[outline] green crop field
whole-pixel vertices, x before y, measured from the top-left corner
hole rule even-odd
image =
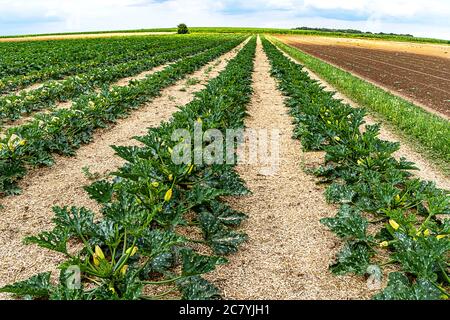
[[[446,300],[450,295],[449,253],[450,249],[450,205],[448,173],[450,122],[363,80],[331,66],[274,38],[273,34],[294,34],[408,41],[448,44],[448,41],[400,36],[300,30],[252,28],[190,28],[191,34],[140,35],[96,38],[0,42],[0,297],[7,299],[66,300],[205,300],[222,298],[237,299],[311,299]],[[260,162],[241,163],[241,147],[251,136],[217,146],[221,136],[246,129],[280,131],[278,148],[279,160],[270,174],[260,170]],[[366,125],[367,109],[379,115],[391,127],[399,127],[401,141],[392,141],[381,136],[384,124]],[[305,65],[361,106],[349,106],[312,77]],[[279,276],[292,285],[280,287],[281,297],[266,284],[279,285]],[[165,32],[177,29],[144,29],[126,32]],[[197,144],[198,129],[205,133]],[[183,162],[173,160],[181,151]],[[378,285],[370,288],[367,278]],[[300,288],[315,286],[306,293]]]

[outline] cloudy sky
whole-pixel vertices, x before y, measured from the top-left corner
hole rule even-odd
[[[379,32],[410,33],[414,35],[450,39],[450,0],[244,0],[240,1],[236,0],[0,0],[0,35],[82,31],[131,29],[161,27],[172,27],[183,21],[190,26],[237,26],[290,28],[300,26],[340,28],[354,28],[366,31]]]

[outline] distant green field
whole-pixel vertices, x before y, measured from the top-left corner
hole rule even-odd
[[[357,34],[338,32],[329,32],[310,30],[274,29],[276,28],[234,28],[228,27],[224,28],[216,27],[210,27],[198,28],[194,27],[189,29],[193,32],[210,32],[227,33],[231,32],[254,33],[283,34],[315,35],[335,37],[357,38],[378,39],[399,41],[433,43],[450,44],[450,40],[448,40],[429,38],[413,37],[394,35],[366,34],[357,33]]]
[[[275,28],[261,28],[239,27],[192,27],[188,29],[194,33],[249,33],[254,34],[258,33],[277,34],[288,34],[311,35],[316,35],[334,37],[356,38],[375,39],[409,42],[429,43],[446,44],[450,44],[450,40],[437,39],[431,38],[413,37],[397,35],[377,34],[351,33],[308,30],[298,30]],[[13,37],[23,37],[49,35],[63,35],[86,34],[98,34],[116,32],[125,33],[148,32],[175,32],[177,28],[153,28],[151,29],[119,30],[105,31],[88,31],[84,32],[62,33],[39,34],[12,36],[0,36],[0,38]]]
[[[152,29],[144,29],[124,30],[120,30],[98,31],[94,31],[72,32],[55,33],[35,34],[14,35],[10,35],[0,36],[0,38],[21,38],[25,37],[44,36],[68,35],[94,34],[118,33],[125,33],[148,32],[174,32],[178,30],[175,28],[154,28]]]

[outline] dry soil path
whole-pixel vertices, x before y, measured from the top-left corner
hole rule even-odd
[[[338,277],[331,274],[328,268],[340,246],[340,241],[319,222],[321,218],[331,216],[335,213],[336,209],[325,202],[322,188],[315,184],[314,178],[303,172],[302,167],[305,155],[301,150],[300,142],[291,138],[293,133],[292,119],[287,112],[282,94],[277,88],[276,80],[270,76],[270,64],[259,40],[258,42],[253,80],[254,92],[248,111],[249,115],[245,122],[246,127],[256,129],[280,129],[280,166],[274,175],[264,175],[259,165],[240,165],[236,168],[252,192],[251,196],[229,199],[233,207],[248,214],[249,218],[242,228],[249,236],[249,241],[234,255],[230,257],[230,263],[220,267],[207,277],[219,285],[226,299],[356,299],[367,298],[371,295],[363,278],[352,276]]]

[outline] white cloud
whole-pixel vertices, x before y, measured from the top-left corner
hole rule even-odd
[[[356,28],[377,32],[413,33],[419,36],[430,36],[450,39],[450,0],[444,0],[262,0],[107,0],[0,0],[0,34],[6,34],[125,29],[161,27],[172,27],[183,21],[192,26],[221,26],[290,27],[304,26],[346,28]]]

